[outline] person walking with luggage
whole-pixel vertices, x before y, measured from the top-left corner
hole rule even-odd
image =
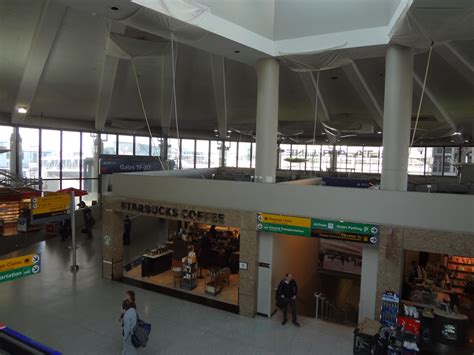
[[[124,220],[123,223],[123,229],[124,227],[123,236],[123,244],[126,245],[130,245],[130,239],[131,225],[131,221],[128,215],[127,215]]]
[[[136,355],[137,353],[136,347],[132,344],[132,336],[134,332],[138,320],[138,316],[136,311],[135,296],[133,291],[129,290],[126,294],[126,298],[122,304],[122,314],[121,318],[123,330],[123,348],[122,355]]]
[[[88,207],[84,201],[81,201],[78,206],[82,209],[83,213],[84,221],[84,232],[88,235],[88,239],[92,239],[93,238],[92,229],[93,228],[95,224],[95,220],[93,216],[92,217],[92,212],[90,208]]]
[[[286,325],[287,321],[288,305],[291,309],[292,317],[292,321],[295,326],[299,327],[300,325],[297,321],[296,306],[295,302],[297,297],[298,287],[296,282],[292,277],[291,273],[287,273],[285,278],[281,281],[276,291],[277,303],[283,314],[283,318],[282,325]]]

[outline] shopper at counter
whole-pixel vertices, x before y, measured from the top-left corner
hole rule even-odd
[[[420,265],[418,263],[415,259],[411,263],[411,267],[409,268],[408,275],[408,282],[411,283],[415,282],[415,280],[424,280],[427,278],[427,274],[424,268]]]
[[[449,288],[451,283],[450,280],[447,270],[445,266],[441,265],[442,266],[439,266],[437,274],[435,280],[435,285],[440,288],[443,289],[447,289]]]
[[[287,273],[285,278],[281,281],[276,291],[277,300],[280,305],[281,303],[281,309],[283,314],[283,318],[282,325],[286,325],[287,321],[288,306],[290,306],[292,315],[292,320],[294,325],[298,327],[300,326],[297,320],[296,305],[295,301],[297,296],[298,288],[296,281],[292,277],[291,273]]]

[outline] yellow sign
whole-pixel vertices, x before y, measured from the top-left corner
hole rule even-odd
[[[52,213],[57,212],[68,211],[70,208],[71,199],[70,198],[70,194],[56,193],[58,194],[50,194],[43,197],[31,198],[32,215],[43,215]]]
[[[3,272],[15,269],[31,266],[36,263],[34,259],[38,255],[34,254],[30,254],[32,255],[27,255],[8,259],[0,260],[0,273]]]
[[[309,228],[311,227],[311,218],[305,218],[289,216],[269,214],[264,213],[260,213],[258,217],[260,223],[269,223],[274,224],[291,226]]]

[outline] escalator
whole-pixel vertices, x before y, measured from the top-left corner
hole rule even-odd
[[[37,342],[10,328],[6,327],[0,325],[0,355],[61,355],[60,352],[49,348]]]

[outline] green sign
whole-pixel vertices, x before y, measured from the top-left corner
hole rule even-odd
[[[40,254],[32,254],[13,258],[0,260],[0,282],[10,281],[13,280],[32,275],[37,274],[42,270],[40,264],[41,258]]]
[[[376,225],[341,221],[297,217],[259,213],[257,217],[257,230],[264,232],[319,238],[355,242],[374,245],[378,244],[379,240],[380,227]]]
[[[275,233],[282,234],[286,234],[300,236],[311,236],[311,229],[309,228],[295,226],[281,225],[277,224],[259,223],[258,227],[260,231]]]
[[[33,266],[28,266],[0,273],[0,282],[10,281],[39,273],[40,271],[40,265],[31,265]]]
[[[361,235],[379,235],[379,227],[374,225],[349,222],[337,221],[317,219],[312,219],[312,229],[324,230],[328,231],[346,233],[351,233]]]

